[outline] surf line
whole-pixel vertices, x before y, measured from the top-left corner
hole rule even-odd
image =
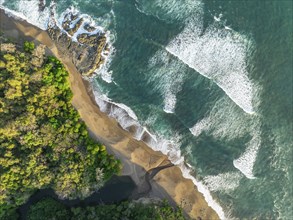
[[[256,114],[255,113],[252,106],[249,106],[249,110],[248,108],[246,108],[240,104],[229,95],[225,88],[218,83],[212,78],[208,76],[207,75],[200,72],[199,70],[192,66],[188,63],[179,57],[180,56],[176,54],[169,49],[167,48],[165,48],[166,50],[167,51],[182,62],[184,63],[190,68],[196,71],[196,72],[210,80],[211,80],[227,95],[233,102],[245,112],[252,115],[252,114]]]
[[[255,114],[255,112],[253,108],[252,103],[248,103],[248,106],[246,107],[234,98],[230,95],[229,96],[229,91],[226,89],[219,83],[214,79],[206,74],[200,72],[197,68],[193,66],[189,63],[180,58],[180,56],[175,53],[168,48],[168,46],[165,46],[151,39],[147,39],[141,38],[141,40],[148,44],[150,44],[158,47],[163,50],[167,51],[171,56],[181,61],[182,62],[190,68],[196,71],[197,73],[214,82],[229,98],[231,100],[240,108],[246,113],[251,115]]]

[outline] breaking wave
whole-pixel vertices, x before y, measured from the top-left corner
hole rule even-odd
[[[69,22],[69,28],[73,28],[81,21],[82,21],[78,28],[75,32],[71,37],[72,41],[78,42],[77,37],[82,34],[86,34],[90,35],[101,34],[105,33],[105,29],[100,26],[98,26],[92,18],[92,17],[86,14],[81,14],[77,9],[73,7],[70,7],[64,11],[59,17],[58,20],[59,24],[61,24],[64,22]]]
[[[115,103],[104,94],[95,89],[94,92],[96,102],[102,111],[106,113],[111,117],[116,119],[123,128],[133,134],[134,138],[145,142],[155,150],[158,150],[167,155],[172,162],[180,167],[184,177],[192,180],[199,190],[204,196],[209,205],[217,212],[221,219],[225,218],[223,210],[219,204],[214,200],[210,192],[203,182],[198,181],[191,174],[191,170],[186,164],[180,150],[180,135],[174,135],[172,139],[167,139],[150,131],[145,127],[140,124],[136,115],[129,107],[121,103]],[[184,55],[190,52],[179,52],[176,50],[188,45],[183,40],[189,41],[184,34],[186,33],[186,29],[166,47],[166,50],[159,51],[154,57],[149,60],[149,68],[158,70],[153,72],[157,73],[152,80],[158,79],[157,88],[161,93],[164,99],[163,111],[172,113],[175,111],[176,103],[176,94],[180,91],[183,79],[182,62],[175,59],[171,59],[167,51],[172,54],[180,58],[185,63],[189,65],[189,60],[186,61]],[[36,5],[36,1],[30,1],[29,7],[35,6],[35,9],[25,9],[23,0],[19,7],[25,19],[34,24],[44,29],[48,26],[49,9],[45,9],[43,13],[35,14],[34,18],[27,18],[27,13],[33,10],[38,11]],[[75,8],[70,8],[71,12],[76,13],[78,19],[73,22],[77,22],[82,16],[86,22],[92,25],[92,21],[89,16],[79,13]],[[106,71],[100,76],[107,82],[111,82],[112,78],[107,66],[102,69]],[[84,33],[85,29],[83,24],[77,32],[79,34]],[[65,19],[65,13],[60,16],[59,22]],[[201,38],[198,43],[202,43],[202,47],[205,44]],[[71,36],[74,41],[78,34]],[[214,77],[213,80],[222,79],[221,77]],[[194,32],[191,34],[195,34],[199,38],[199,33]],[[207,61],[203,57],[202,55],[201,62]],[[204,52],[209,55],[212,52]],[[104,31],[101,28],[96,30]],[[180,42],[180,44],[175,44],[175,42]],[[196,58],[192,54],[192,59]],[[174,71],[179,74],[174,75]],[[40,24],[34,22],[41,22]],[[198,50],[204,48],[197,48]],[[206,75],[210,74],[208,71]]]
[[[200,74],[212,80],[241,108],[246,112],[250,114],[254,112],[253,103],[253,90],[254,86],[248,75],[246,68],[247,54],[249,50],[253,47],[253,41],[246,36],[238,33],[230,28],[224,28],[221,26],[219,21],[221,17],[215,19],[215,21],[205,29],[203,26],[203,12],[201,12],[202,8],[197,8],[198,12],[190,16],[185,22],[185,26],[182,32],[175,37],[166,47],[166,50]]]
[[[247,178],[251,179],[255,179],[254,175],[253,174],[253,169],[255,161],[256,161],[257,153],[259,149],[261,143],[260,136],[257,130],[253,137],[247,145],[248,145],[247,148],[243,154],[237,159],[233,160],[233,164],[235,168],[236,168],[244,174]]]
[[[228,192],[228,191],[236,189],[239,186],[240,180],[242,177],[242,175],[240,173],[236,172],[230,172],[226,173],[222,173],[217,175],[209,176],[204,177],[204,179],[203,181],[210,191],[221,191]]]
[[[202,1],[196,0],[185,0],[183,5],[181,1],[175,0],[167,0],[169,1],[163,0],[150,1],[140,0],[136,0],[137,4],[136,5],[137,10],[147,15],[152,15],[162,20],[171,21],[185,21],[190,15],[191,14],[198,13],[202,13],[202,9],[203,5]]]
[[[77,37],[82,34],[94,35],[97,34],[105,34],[106,38],[107,49],[104,49],[101,54],[104,60],[104,64],[100,65],[99,69],[95,70],[95,73],[102,78],[105,82],[110,83],[113,81],[112,76],[112,71],[109,71],[109,67],[111,63],[112,59],[115,54],[115,48],[113,47],[113,43],[114,39],[111,33],[107,31],[102,27],[98,25],[94,19],[89,15],[80,13],[80,11],[74,7],[69,7],[59,16],[58,20],[59,28],[62,29],[64,28],[60,25],[64,22],[69,22],[69,27],[71,28],[75,27],[78,22],[82,21],[75,33],[71,37],[72,41],[78,42]]]
[[[210,122],[211,124],[210,118],[204,118],[202,119],[198,122],[191,128],[189,129],[191,133],[195,136],[199,136],[203,131],[207,131],[209,127]]]
[[[189,129],[191,133],[195,136],[199,136],[203,132],[205,132],[218,140],[221,140],[227,142],[235,140],[237,138],[241,138],[246,136],[250,136],[250,139],[243,146],[239,146],[241,149],[246,148],[239,158],[233,160],[233,164],[235,168],[236,168],[248,178],[250,179],[254,179],[253,171],[253,167],[256,160],[257,154],[261,145],[260,128],[260,123],[259,119],[257,115],[253,115],[243,114],[238,108],[234,107],[229,104],[230,100],[224,96],[223,98],[217,101],[210,112],[202,119],[197,122],[193,127]]]
[[[122,128],[132,133],[133,137],[138,140],[143,141],[155,151],[159,151],[168,156],[172,163],[178,166],[181,170],[185,178],[191,179],[196,186],[198,190],[202,193],[209,206],[211,206],[217,213],[222,220],[226,218],[222,208],[213,198],[208,189],[204,184],[196,179],[191,173],[190,165],[187,166],[184,158],[181,153],[180,147],[180,135],[174,133],[173,138],[167,139],[160,135],[152,133],[145,127],[140,124],[137,120],[137,116],[135,114],[130,108],[123,104],[114,102],[105,95],[101,93],[97,87],[94,87],[93,90],[96,102],[99,107],[101,111],[107,114],[118,121]],[[148,119],[152,121],[156,119]]]
[[[74,34],[69,36],[72,40],[77,42],[78,35],[82,34],[86,34],[93,35],[99,33],[106,35],[107,50],[103,50],[101,55],[104,60],[104,64],[100,65],[99,69],[95,70],[95,73],[108,83],[112,83],[112,71],[108,70],[113,57],[115,54],[115,49],[113,46],[114,37],[112,35],[109,31],[105,31],[103,27],[99,26],[91,16],[87,14],[80,13],[80,11],[74,7],[70,7],[68,8],[58,16],[53,3],[48,7],[46,7],[41,10],[39,7],[39,0],[21,1],[17,2],[14,6],[16,10],[12,10],[3,6],[6,0],[1,0],[0,4],[0,8],[4,9],[6,14],[15,18],[25,20],[30,23],[44,30],[45,30],[50,26],[52,21],[51,15],[52,9],[56,18],[57,16],[57,23],[56,23],[61,30],[63,30],[62,23],[67,20],[69,20],[71,15],[75,18],[71,20],[70,19],[69,24],[72,29],[82,18],[82,22],[81,24]]]
[[[240,137],[250,132],[256,125],[257,115],[252,115],[246,114],[240,109],[235,105],[233,105],[231,101],[227,96],[223,96],[223,97],[217,100],[203,118],[199,120],[194,126],[189,129],[191,133],[195,136],[200,135],[203,131],[207,132],[217,139],[227,139],[231,140],[236,137]]]
[[[151,14],[163,20],[172,21],[177,20],[183,22],[185,27],[182,32],[175,37],[166,47],[166,50],[200,74],[214,81],[236,104],[246,112],[250,114],[254,112],[253,101],[253,92],[254,86],[248,75],[246,68],[247,54],[254,44],[251,39],[244,35],[238,33],[221,22],[222,14],[218,16],[214,16],[214,23],[204,29],[203,21],[204,15],[204,9],[202,1],[186,1],[185,4],[175,0],[165,1],[148,2],[137,0],[137,9],[143,13],[147,14]]]
[[[176,105],[177,100],[176,95],[181,89],[183,83],[184,73],[184,65],[173,58],[167,52],[163,50],[159,50],[154,56],[152,56],[148,63],[148,70],[156,74],[154,74],[148,79],[149,83],[153,83],[156,87],[152,89],[158,90],[162,95],[164,100],[164,104],[163,109],[166,113],[174,113]]]
[[[20,18],[29,22],[30,23],[35,25],[44,30],[46,30],[48,24],[50,12],[49,8],[45,8],[41,11],[39,7],[39,0],[33,0],[27,1],[29,0],[19,1],[12,6],[14,6],[14,10],[9,9],[5,7],[4,9],[3,5],[6,1],[5,0],[1,0],[0,3],[0,7],[2,7],[9,16],[12,16],[19,20]]]

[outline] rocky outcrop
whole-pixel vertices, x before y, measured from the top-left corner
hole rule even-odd
[[[78,14],[80,13],[72,8],[65,12],[62,16],[62,23],[60,24],[56,21],[54,12],[52,11],[50,20],[47,31],[49,35],[54,42],[61,53],[66,56],[71,57],[73,63],[81,74],[85,76],[91,76],[94,72],[97,69],[104,63],[105,59],[104,52],[108,53],[109,47],[107,43],[107,39],[104,31],[99,28],[94,26],[92,20],[90,20],[89,16]]]

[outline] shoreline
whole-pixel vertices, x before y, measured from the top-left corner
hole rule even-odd
[[[160,166],[170,162],[165,154],[153,150],[142,141],[138,141],[128,132],[123,129],[115,119],[111,118],[100,110],[94,99],[90,83],[82,78],[69,58],[61,55],[55,45],[51,40],[46,31],[40,29],[22,20],[16,20],[16,18],[5,15],[2,9],[0,9],[1,20],[0,25],[1,29],[9,36],[18,39],[27,39],[46,45],[55,56],[62,61],[69,73],[70,86],[73,93],[72,104],[79,113],[81,118],[85,123],[92,136],[107,147],[107,151],[120,160],[123,166],[121,174],[130,176],[137,185],[141,184],[144,178],[146,171]],[[150,193],[150,197],[166,198],[171,202],[181,205],[184,211],[192,218],[211,219],[220,219],[216,213],[207,203],[203,195],[198,190],[191,179],[184,178],[181,169],[175,165],[159,172],[151,182],[152,188]]]

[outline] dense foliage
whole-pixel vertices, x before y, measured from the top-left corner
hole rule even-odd
[[[151,204],[145,204],[130,202],[123,202],[119,204],[107,205],[101,205],[89,207],[67,208],[58,202],[52,199],[44,199],[35,204],[30,207],[27,218],[29,220],[53,219],[58,220],[122,220],[120,219],[129,220],[185,220],[181,209],[175,209],[170,206],[167,202],[163,202],[157,205]]]
[[[27,199],[36,189],[52,187],[61,198],[73,198],[77,197],[84,198],[101,186],[113,173],[117,173],[120,168],[119,162],[106,152],[105,146],[94,142],[89,136],[86,126],[81,120],[77,112],[71,104],[72,95],[68,81],[68,74],[60,61],[53,57],[45,57],[45,47],[41,45],[36,47],[31,43],[25,43],[23,53],[16,45],[9,43],[2,43],[0,49],[0,177],[0,219],[13,214],[16,207],[24,203]]]

